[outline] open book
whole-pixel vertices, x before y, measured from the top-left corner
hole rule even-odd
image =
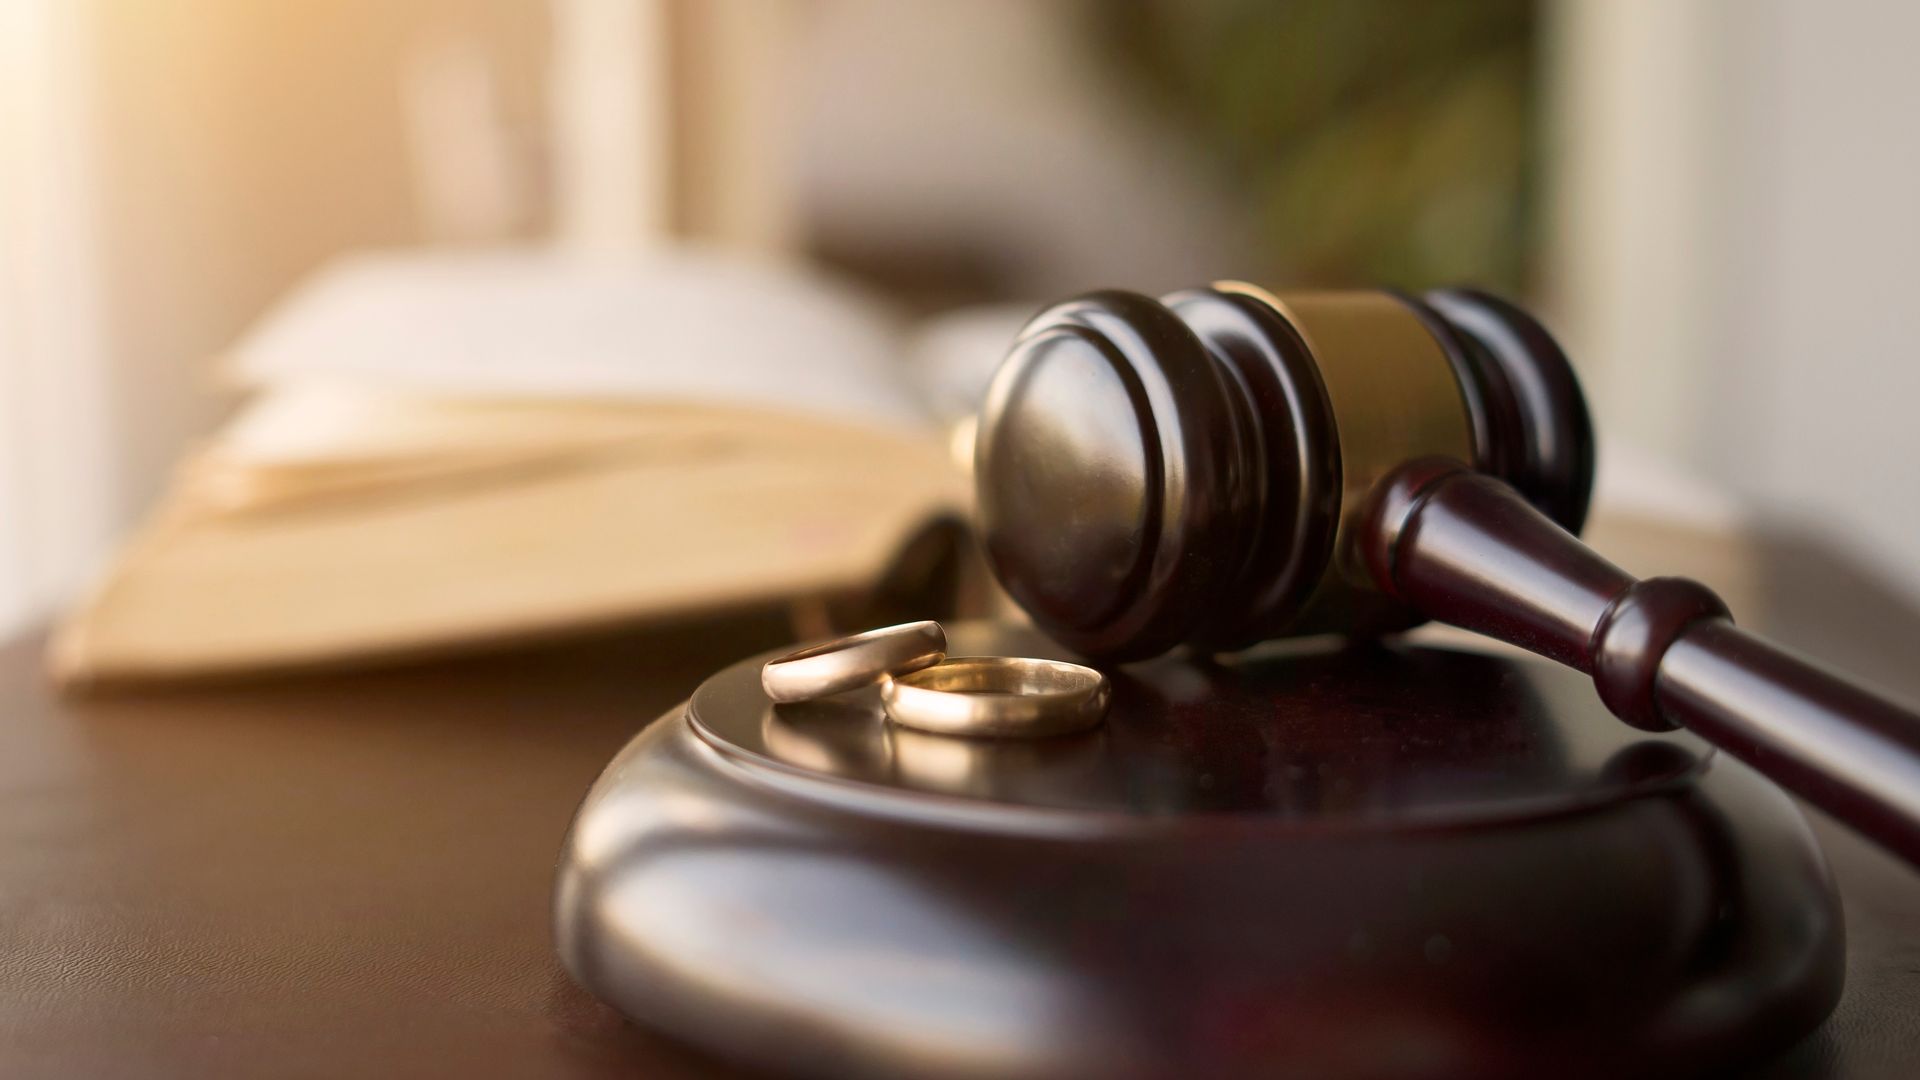
[[[225,370],[251,397],[233,420],[180,466],[171,489],[90,598],[67,618],[49,656],[64,681],[203,674],[351,662],[788,600],[804,609],[878,587],[934,524],[966,515],[965,425],[1030,307],[977,309],[906,328],[874,301],[802,269],[695,253],[665,252],[635,260],[590,263],[536,252],[366,256],[328,268],[278,306],[232,351]],[[1723,497],[1606,441],[1590,537],[1629,570],[1699,575],[1731,598],[1748,591],[1746,560],[1727,560],[1739,519]]]
[[[802,270],[695,253],[666,252],[636,260],[590,263],[537,253],[366,256],[328,268],[276,308],[231,354],[226,369],[252,396],[240,413],[180,467],[170,491],[91,597],[66,620],[50,656],[65,681],[220,672],[333,663],[772,601],[832,596],[872,584],[916,531],[965,510],[965,478],[943,421],[968,412],[1020,317],[994,314],[992,330],[927,336],[940,360],[911,362],[912,338],[873,302]]]

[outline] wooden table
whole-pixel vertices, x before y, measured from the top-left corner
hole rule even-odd
[[[42,679],[37,637],[0,648],[0,1075],[98,1077],[315,1075],[706,1076],[726,1070],[627,1024],[569,983],[550,953],[547,914],[554,857],[574,806],[602,764],[641,726],[683,698],[711,670],[786,637],[784,620],[769,612],[502,655],[378,672],[57,697]],[[1764,1074],[1781,1077],[1908,1076],[1920,1069],[1920,876],[1815,816],[1847,904],[1850,967],[1847,994],[1828,1025]],[[1847,564],[1808,544],[1773,540],[1757,546],[1756,596],[1730,596],[1750,623],[1909,698],[1920,698],[1920,612]]]

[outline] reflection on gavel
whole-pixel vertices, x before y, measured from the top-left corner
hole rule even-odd
[[[1604,704],[1624,721],[1652,731],[1685,727],[1920,865],[1920,717],[1736,627],[1714,593],[1687,578],[1634,579],[1576,540],[1588,508],[1594,461],[1593,429],[1572,368],[1549,334],[1525,312],[1488,294],[1455,289],[1415,296],[1369,291],[1278,296],[1237,282],[1153,298],[1119,291],[1093,292],[1046,309],[1025,328],[991,387],[975,440],[979,514],[988,560],[1011,595],[1052,638],[1093,659],[1120,663],[1183,646],[1226,652],[1272,637],[1334,632],[1377,634],[1435,619],[1507,641],[1591,674]]]

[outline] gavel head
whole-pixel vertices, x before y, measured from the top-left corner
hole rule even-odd
[[[1156,299],[1116,290],[1092,293],[1050,307],[1028,323],[992,384],[977,430],[975,472],[982,537],[994,573],[1042,630],[1086,656],[1118,661],[1148,657],[1182,644],[1226,652],[1275,636],[1330,632],[1377,633],[1411,626],[1419,619],[1378,591],[1355,553],[1353,539],[1366,497],[1385,474],[1411,459],[1445,455],[1502,478],[1571,533],[1583,525],[1592,483],[1594,441],[1585,402],[1565,356],[1537,321],[1502,299],[1463,289],[1412,296],[1376,291],[1275,295],[1242,283],[1221,283]]]

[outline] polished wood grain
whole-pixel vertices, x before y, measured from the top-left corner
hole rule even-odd
[[[1679,577],[1637,580],[1587,548],[1502,483],[1451,461],[1411,462],[1380,487],[1368,514],[1360,545],[1370,573],[1386,592],[1428,616],[1521,646],[1592,675],[1600,698],[1615,715],[1638,727],[1656,730],[1685,727],[1734,754],[1778,782],[1920,865],[1920,715],[1730,624],[1727,606],[1705,586]]]
[[[1688,734],[1648,735],[1604,720],[1579,676],[1526,657],[1420,646],[1319,640],[1258,651],[1215,666],[1168,658],[1120,673],[1105,727],[1052,740],[953,739],[890,727],[871,696],[776,709],[760,689],[755,658],[727,668],[620,753],[587,798],[561,857],[555,931],[561,958],[580,981],[636,1019],[741,1061],[808,1074],[968,1080],[1067,1077],[1481,1077],[1693,1075],[1767,1059],[1820,1023],[1841,991],[1843,936],[1826,869],[1803,823],[1778,791]],[[950,628],[958,650],[1019,656],[1056,649],[1026,629],[965,623]]]
[[[975,442],[978,522],[986,554],[1002,584],[1048,634],[1084,655],[1122,662],[1152,657],[1182,644],[1228,652],[1280,634],[1388,632],[1414,625],[1418,617],[1350,570],[1353,525],[1373,484],[1412,455],[1451,454],[1507,481],[1550,518],[1577,532],[1588,513],[1594,456],[1591,424],[1572,368],[1542,326],[1514,305],[1471,290],[1441,290],[1415,297],[1379,292],[1274,295],[1244,283],[1222,283],[1157,299],[1113,289],[1090,293],[1044,309],[1021,333],[988,393]]]
[[[1433,618],[1511,642],[1591,674],[1601,700],[1619,718],[1648,730],[1689,726],[1908,858],[1920,863],[1920,715],[1725,624],[1728,608],[1704,586],[1678,577],[1636,581],[1575,539],[1587,513],[1595,454],[1592,425],[1570,363],[1544,328],[1514,304],[1469,290],[1283,295],[1235,282],[1154,299],[1115,290],[1088,294],[1042,311],[1021,335],[993,384],[976,438],[981,528],[989,561],[1010,593],[1054,639],[1105,662],[1133,662],[1179,647],[1228,652],[1270,637],[1327,633],[1377,637]]]
[[[41,638],[28,635],[0,648],[0,1075],[15,1076],[174,1077],[506,1075],[557,1079],[734,1075],[724,1063],[633,1025],[571,982],[553,955],[549,926],[553,864],[571,814],[608,760],[636,732],[724,665],[791,640],[780,617],[704,622],[391,670],[79,697],[57,696],[42,675]],[[1808,813],[1845,905],[1847,981],[1835,1013],[1809,1037],[1744,1074],[1774,1080],[1874,1080],[1909,1075],[1920,1046],[1920,875],[1815,811]],[[1911,644],[1920,634],[1920,606],[1832,549],[1781,533],[1715,540],[1667,527],[1653,534],[1608,524],[1611,536],[1653,536],[1677,563],[1699,566],[1753,627],[1796,649],[1833,656],[1903,695],[1920,696]]]

